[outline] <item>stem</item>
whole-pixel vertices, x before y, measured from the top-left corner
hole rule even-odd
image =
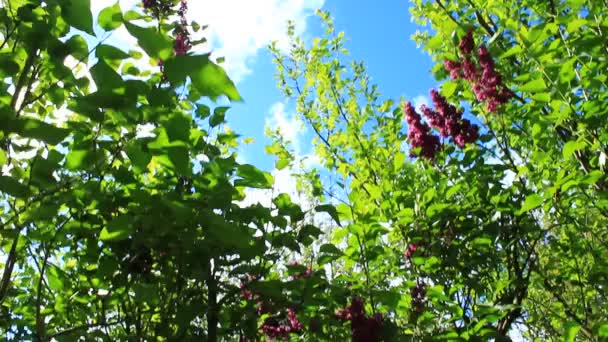
[[[15,89],[10,104],[10,105],[17,113],[17,103],[21,93],[22,89],[27,81],[30,70],[33,65],[35,61],[35,58],[37,54],[37,48],[33,47],[30,50],[22,71],[15,85]]]
[[[45,340],[44,321],[43,317],[41,316],[42,298],[42,286],[44,279],[44,274],[46,270],[48,264],[48,260],[50,253],[53,244],[57,238],[59,231],[72,219],[72,215],[62,222],[56,230],[54,236],[45,249],[45,253],[40,268],[40,274],[37,288],[36,307],[36,320],[38,332],[38,340]]]
[[[214,276],[214,271],[212,268],[212,263],[213,259],[210,259],[208,265],[208,274],[206,282],[208,290],[208,294],[207,323],[207,342],[213,342],[217,341],[217,327],[219,319],[219,312],[217,304],[217,295],[218,289],[216,280]]]
[[[120,324],[123,322],[119,320],[115,321],[106,323],[97,323],[87,324],[71,327],[48,336],[49,341],[50,340],[57,337],[75,332],[81,330],[87,330],[91,328],[100,327],[108,327]]]
[[[16,262],[18,241],[19,239],[20,229],[19,229],[11,247],[9,254],[6,261],[2,279],[0,285],[0,304],[2,303],[7,293],[11,278],[13,269]]]

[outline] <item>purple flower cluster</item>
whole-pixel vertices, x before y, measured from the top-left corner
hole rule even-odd
[[[352,340],[354,342],[373,342],[382,340],[383,324],[383,318],[381,314],[376,314],[373,316],[367,316],[365,312],[363,300],[360,298],[353,298],[352,302],[347,308],[338,310],[336,315],[339,320],[351,322]]]
[[[288,308],[286,317],[284,312],[270,317],[266,318],[261,328],[263,333],[273,339],[279,339],[287,340],[288,334],[300,332],[303,328],[303,324],[298,320],[295,310]],[[250,282],[257,280],[257,277],[253,275],[248,275],[245,279],[241,281],[240,290],[242,298],[249,301],[256,300],[256,310],[258,315],[262,315],[268,313],[276,313],[277,307],[272,300],[263,298],[261,294],[251,291],[247,287]]]
[[[404,253],[405,258],[409,259],[408,260],[412,257],[414,253],[418,248],[418,244],[414,243],[409,245],[408,246],[405,252]]]
[[[434,159],[435,156],[441,149],[439,138],[431,133],[428,124],[424,123],[422,119],[410,102],[406,102],[404,106],[405,117],[409,127],[408,140],[412,149],[421,148],[420,152],[420,156],[430,159]],[[412,157],[416,156],[410,149],[410,156]]]
[[[412,308],[415,313],[419,314],[423,312],[426,304],[426,284],[422,282],[418,282],[415,286],[411,288],[411,298]]]
[[[284,340],[287,340],[289,333],[295,333],[300,332],[303,328],[302,323],[298,319],[295,310],[291,309],[287,310],[287,320],[279,320],[274,317],[270,317],[265,320],[262,326],[262,330],[264,334],[271,338],[276,339],[280,338]]]
[[[435,110],[425,107],[421,110],[429,120],[431,126],[437,129],[442,137],[451,137],[456,145],[462,148],[468,143],[473,143],[478,137],[479,126],[472,124],[469,120],[462,118],[463,111],[458,109],[447,101],[437,90],[433,89],[429,92],[434,105]]]
[[[301,278],[309,278],[313,273],[313,271],[311,267],[307,267],[304,271],[296,274],[294,274],[291,276],[292,280],[295,280]],[[296,261],[294,261],[290,263],[289,266],[300,266],[300,263]]]
[[[177,13],[179,18],[178,24],[174,32],[174,51],[176,55],[185,55],[191,47],[190,36],[188,30],[188,25],[186,17],[186,13],[188,8],[186,0],[181,0],[179,9]]]
[[[439,137],[431,133],[431,127],[439,131],[442,138],[450,137],[458,147],[463,148],[466,144],[475,142],[479,135],[479,127],[468,120],[463,118],[463,111],[448,103],[446,99],[437,91],[433,89],[430,93],[435,109],[432,109],[426,106],[421,106],[422,114],[426,117],[428,124],[422,121],[422,117],[418,114],[413,106],[408,102],[405,104],[404,109],[406,120],[409,126],[408,139],[412,149],[421,148],[420,156],[430,159],[434,159],[435,155],[441,150],[441,146]],[[415,156],[410,151],[410,156]]]
[[[475,56],[475,43],[472,35],[472,31],[469,31],[466,36],[462,38],[459,45],[459,49],[463,57],[463,61],[444,60],[444,66],[449,73],[452,79],[458,79],[462,78],[468,81],[472,84],[477,100],[482,101],[486,101],[486,107],[489,112],[497,112],[500,105],[507,103],[509,99],[513,97],[513,93],[503,85],[501,75],[496,70],[492,57],[487,48],[483,45],[477,49]],[[476,58],[479,66],[475,63]]]
[[[184,55],[188,52],[192,45],[189,32],[188,31],[188,26],[186,14],[188,8],[187,4],[187,0],[181,0],[179,7],[177,10],[178,22],[176,23],[176,27],[173,32],[174,40],[174,44],[173,48],[176,55]],[[142,0],[142,3],[144,10],[152,12],[157,19],[170,15],[172,13],[173,1],[167,0]]]

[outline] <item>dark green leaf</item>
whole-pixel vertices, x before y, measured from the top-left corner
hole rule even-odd
[[[207,105],[199,104],[195,112],[197,116],[201,119],[203,119],[207,118],[210,114],[210,109]]]
[[[94,35],[93,26],[93,18],[90,7],[90,0],[61,0],[62,15],[67,23],[72,26],[89,34]]]
[[[89,50],[88,49],[88,45],[85,39],[80,35],[75,35],[69,38],[66,44],[70,50],[70,54],[75,58],[81,62],[86,63],[88,59]]]
[[[22,118],[17,121],[17,131],[21,136],[40,140],[52,145],[56,145],[62,142],[69,134],[69,130],[62,128],[60,128],[42,121],[32,118]]]
[[[178,56],[166,62],[165,66],[165,70],[168,80],[175,84],[180,84],[185,82],[186,78],[190,77],[193,85],[202,96],[207,96],[213,100],[220,96],[224,95],[233,101],[238,101],[242,100],[234,84],[228,77],[223,68],[209,60],[209,55],[202,55],[192,56],[186,55],[184,56]]]
[[[315,211],[320,212],[325,212],[329,214],[340,227],[341,225],[338,213],[336,209],[333,205],[329,204],[325,204],[323,205],[319,205],[315,207]]]
[[[101,241],[112,241],[123,240],[129,237],[132,230],[132,218],[127,215],[121,215],[108,222],[106,226],[102,230],[99,237]]]
[[[331,244],[324,244],[320,246],[319,251],[320,253],[337,254],[342,254],[342,250],[341,252],[335,245]]]
[[[280,215],[286,215],[290,216],[292,223],[298,221],[302,220],[304,218],[304,214],[299,206],[292,202],[288,194],[283,193],[274,198],[273,203],[277,206]]]
[[[103,59],[107,61],[114,60],[123,60],[129,58],[129,54],[123,51],[116,47],[109,45],[102,44],[96,48],[95,53],[98,58]]]
[[[253,188],[270,189],[274,181],[272,176],[269,173],[261,171],[252,165],[244,164],[246,165],[239,165],[237,168],[237,176],[242,177],[234,182],[235,186],[241,186]]]
[[[29,192],[28,187],[20,183],[15,179],[11,177],[7,176],[0,176],[0,191],[2,192],[18,198],[24,198],[28,196]]]
[[[103,60],[99,60],[97,64],[96,64],[90,69],[91,75],[96,85],[100,91],[97,93],[106,93],[114,89],[120,88],[123,84],[122,77],[118,74]]]
[[[217,126],[220,124],[224,122],[225,122],[225,114],[229,108],[230,107],[216,107],[214,110],[213,115],[210,117],[209,122],[212,128],[213,127]]]
[[[174,113],[166,124],[165,129],[170,142],[175,141],[182,141],[188,144],[190,134],[191,120],[189,116],[184,115],[180,113]]]
[[[167,60],[173,53],[173,45],[167,36],[160,34],[154,27],[140,27],[125,21],[125,26],[131,35],[137,39],[139,45],[150,57],[162,60]]]

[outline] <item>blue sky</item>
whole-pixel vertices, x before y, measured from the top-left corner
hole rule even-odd
[[[366,1],[325,0],[322,9],[329,11],[334,18],[337,31],[344,31],[348,41],[346,47],[352,53],[349,57],[365,62],[373,82],[379,85],[381,93],[387,98],[398,99],[402,96],[419,102],[436,83],[429,71],[431,67],[431,59],[419,49],[409,37],[417,28],[410,20],[407,0],[388,0],[379,5]],[[291,103],[286,103],[275,86],[274,69],[270,55],[266,49],[260,49],[256,55],[249,60],[248,67],[252,72],[240,79],[238,87],[246,102],[242,105],[235,105],[228,118],[230,124],[237,132],[254,138],[256,143],[242,147],[242,158],[266,169],[272,168],[272,159],[264,155],[264,146],[268,141],[263,135],[265,124],[276,125],[278,120],[272,120],[277,110],[282,109],[281,115],[285,117],[283,124],[296,124],[292,120]],[[311,38],[322,34],[316,17],[308,15],[306,29],[302,34],[306,38]],[[305,132],[296,137],[307,142],[311,139],[309,132]],[[290,127],[284,130],[293,131]]]

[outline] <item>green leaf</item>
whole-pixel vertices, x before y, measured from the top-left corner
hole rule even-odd
[[[0,176],[0,190],[2,193],[6,193],[14,197],[20,198],[24,198],[28,196],[29,192],[28,187],[20,183],[15,179],[11,177],[7,176]]]
[[[321,245],[318,252],[323,253],[337,255],[341,255],[343,254],[341,250],[336,247],[336,246],[332,244],[327,243],[322,245]]]
[[[18,73],[20,69],[20,68],[19,64],[15,62],[15,55],[13,54],[7,53],[3,53],[1,54],[0,55],[0,71],[6,75],[13,75]]]
[[[17,121],[17,131],[21,136],[40,140],[52,145],[56,145],[62,142],[69,135],[70,131],[66,129],[57,127],[42,121],[32,118],[22,118]]]
[[[200,119],[204,119],[208,117],[210,114],[211,113],[210,110],[209,106],[202,104],[198,104],[196,109],[195,113]]]
[[[241,179],[236,179],[234,183],[236,187],[237,186],[241,186],[253,188],[270,189],[274,181],[272,176],[269,173],[261,171],[254,166],[247,164],[237,166],[237,176],[241,177]]]
[[[522,52],[522,48],[520,45],[516,45],[512,47],[499,57],[502,59],[506,58],[510,56],[518,54],[521,52]]]
[[[6,155],[3,149],[0,149],[0,166],[1,166],[5,164],[7,160]]]
[[[209,60],[209,54],[193,56],[187,55],[181,56],[177,56],[165,63],[165,72],[169,81],[175,84],[180,84],[185,82],[186,78],[190,77],[194,86],[201,96],[207,96],[213,100],[222,95],[233,101],[241,101],[242,99],[234,84],[225,73],[224,69]]]
[[[337,224],[337,225],[341,227],[343,225],[341,225],[338,213],[336,209],[333,205],[329,204],[322,204],[324,205],[319,205],[315,207],[315,211],[320,212],[324,212],[328,213]]]
[[[61,3],[62,15],[65,20],[69,25],[92,35],[94,35],[93,26],[93,18],[90,7],[90,0],[62,0]]]
[[[441,87],[441,92],[443,96],[448,97],[452,96],[456,90],[458,85],[458,83],[454,81],[447,81],[443,83]]]
[[[76,59],[86,64],[88,59],[89,52],[87,43],[85,39],[80,35],[75,35],[69,38],[66,44],[70,50],[70,54]]]
[[[165,129],[170,142],[175,141],[182,141],[188,143],[190,135],[191,120],[189,116],[184,115],[181,113],[174,113],[169,120],[165,126]]]
[[[169,59],[173,53],[173,45],[166,35],[160,34],[154,27],[140,27],[132,24],[125,20],[124,24],[130,34],[137,39],[139,45],[150,57],[163,60]]]
[[[123,16],[124,20],[129,21],[139,20],[140,19],[144,19],[145,17],[146,16],[141,13],[133,10],[128,10]]]
[[[571,342],[575,341],[576,336],[581,328],[581,326],[577,323],[573,321],[571,321],[566,323],[564,328],[565,330],[564,338],[564,342]]]
[[[304,218],[304,214],[300,207],[296,204],[292,202],[288,194],[284,193],[280,193],[273,201],[276,206],[278,210],[280,215],[288,215],[290,218],[292,223],[302,220]]]
[[[123,240],[129,237],[132,230],[132,218],[127,215],[123,215],[115,218],[109,222],[107,224],[102,230],[99,237],[101,241],[112,241]]]
[[[580,142],[576,141],[572,140],[574,141],[568,141],[563,147],[562,152],[564,159],[570,159],[576,151],[584,149],[586,145],[584,142]]]
[[[536,101],[543,102],[545,102],[546,103],[551,101],[551,94],[549,93],[539,93],[532,95],[532,99]]]
[[[608,323],[602,323],[598,330],[598,336],[601,337],[608,337]]]
[[[116,47],[109,45],[103,44],[99,46],[95,50],[96,55],[99,59],[103,59],[107,61],[122,60],[129,58],[130,56],[129,54]]]
[[[86,169],[93,162],[94,156],[93,151],[89,150],[71,150],[66,157],[65,167],[69,170],[76,171],[74,170]]]
[[[275,167],[279,170],[281,170],[288,166],[290,164],[290,160],[288,159],[278,159],[275,163]]]
[[[560,69],[559,76],[561,82],[566,83],[567,83],[575,79],[576,75],[575,68],[576,68],[575,64],[577,61],[577,57],[574,57],[568,61],[563,64]]]
[[[57,291],[64,289],[64,280],[61,274],[61,272],[56,266],[50,265],[49,265],[47,273],[47,277],[49,286],[52,290]]]
[[[230,107],[226,107],[222,106],[223,107],[217,107],[215,108],[212,116],[210,117],[209,122],[211,126],[211,127],[215,127],[219,125],[224,122],[225,122],[225,114],[229,108]]]
[[[192,175],[192,170],[190,164],[189,151],[187,147],[181,146],[172,146],[168,148],[169,154],[169,158],[173,165],[175,170],[178,174],[185,175]]]
[[[538,207],[542,204],[543,200],[543,199],[540,195],[536,194],[532,194],[527,196],[521,209],[519,213],[520,215]]]
[[[546,85],[543,79],[537,79],[530,81],[521,87],[520,86],[519,91],[526,92],[540,92],[546,90]]]
[[[322,234],[322,230],[317,227],[313,225],[307,224],[309,225],[304,225],[300,230],[298,234],[298,241],[299,241],[307,246],[313,243],[315,238],[317,238]]]
[[[122,13],[121,9],[118,2],[113,5],[105,8],[99,13],[98,20],[99,25],[106,31],[111,31],[121,26],[123,20]]]
[[[104,92],[113,89],[119,88],[123,85],[123,81],[122,77],[103,60],[99,60],[90,70],[91,75],[97,87]]]
[[[152,157],[150,153],[145,152],[136,146],[129,146],[126,150],[127,155],[131,161],[131,165],[135,173],[140,174],[146,172],[148,164],[150,163]]]

